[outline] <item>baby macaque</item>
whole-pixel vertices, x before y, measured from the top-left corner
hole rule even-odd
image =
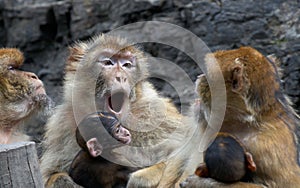
[[[100,156],[103,150],[104,146],[100,143],[98,138],[102,135],[101,131],[99,127],[102,126],[106,129],[111,136],[123,144],[129,144],[131,141],[131,136],[129,131],[121,125],[117,118],[111,113],[103,112],[97,112],[88,116],[80,122],[76,131],[76,138],[77,142],[82,149],[77,155],[74,159],[71,165],[69,173],[70,177],[78,184],[87,188],[100,187],[106,188],[117,187],[125,187],[127,183],[129,177],[129,173],[134,172],[133,168],[122,166],[111,162],[107,160]]]
[[[256,165],[254,162],[251,154],[245,150],[245,148],[236,138],[229,134],[225,133],[219,133],[213,143],[207,149],[204,156],[204,160],[205,164],[201,164],[194,173],[200,177],[207,177],[215,179],[221,182],[228,183],[240,181],[251,181],[251,173],[256,171]]]

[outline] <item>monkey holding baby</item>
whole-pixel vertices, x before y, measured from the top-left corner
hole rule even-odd
[[[41,170],[46,187],[72,187],[76,186],[68,174],[73,159],[82,148],[77,144],[75,135],[78,122],[82,121],[87,115],[96,112],[109,112],[114,114],[131,135],[130,147],[126,144],[122,147],[114,150],[124,157],[115,158],[129,166],[144,168],[130,174],[130,178],[127,187],[156,187],[162,180],[171,185],[177,182],[183,173],[184,164],[173,169],[174,174],[165,174],[163,180],[162,177],[167,161],[180,149],[190,136],[190,132],[195,128],[196,124],[183,123],[183,117],[178,111],[170,99],[160,96],[159,94],[148,80],[150,64],[149,59],[140,49],[121,37],[102,34],[94,37],[89,41],[77,43],[71,47],[65,70],[64,91],[63,101],[61,105],[57,106],[54,113],[47,122],[44,145],[45,151],[41,159]]]
[[[291,106],[289,99],[283,93],[280,86],[280,70],[277,64],[273,60],[266,57],[256,50],[250,47],[242,47],[234,50],[220,51],[207,55],[205,63],[208,64],[216,60],[221,69],[225,81],[227,100],[225,116],[220,131],[231,135],[243,145],[251,155],[257,170],[252,174],[251,181],[242,181],[243,179],[236,182],[226,183],[216,179],[200,177],[196,175],[192,175],[185,181],[181,183],[181,187],[185,187],[206,188],[210,187],[223,188],[237,188],[241,187],[245,188],[268,187],[300,187],[299,147],[299,117]],[[211,95],[208,82],[204,74],[197,79],[196,88],[198,94],[201,102],[201,108],[198,113],[207,121],[210,113]]]
[[[67,61],[65,78],[63,103],[56,108],[55,112],[46,125],[45,144],[45,152],[41,160],[41,169],[47,187],[74,187],[71,179],[67,174],[73,159],[81,148],[77,144],[75,134],[78,120],[81,121],[86,116],[96,111],[107,111],[115,114],[125,128],[129,130],[132,138],[130,151],[132,156],[129,160],[142,159],[154,159],[146,168],[133,172],[130,177],[127,187],[172,187],[196,169],[195,164],[199,164],[196,158],[198,154],[194,146],[200,138],[195,138],[192,142],[186,143],[187,139],[194,133],[195,128],[199,128],[199,136],[207,125],[210,112],[211,97],[208,82],[204,77],[199,78],[197,84],[197,90],[201,100],[201,107],[198,124],[182,122],[183,117],[169,100],[160,96],[150,83],[145,80],[149,77],[148,68],[149,63],[143,52],[123,39],[118,37],[106,35],[100,35],[87,42],[80,42],[70,48],[70,55]],[[267,186],[272,187],[297,187],[300,183],[300,171],[297,156],[299,118],[291,107],[288,100],[280,89],[280,80],[276,65],[270,61],[255,49],[246,47],[234,50],[222,51],[207,55],[204,63],[209,64],[215,56],[222,71],[226,85],[227,103],[225,117],[221,130],[234,136],[244,145],[252,156],[257,166],[252,182],[235,182],[228,185],[210,178],[189,177],[183,186],[206,187],[243,187],[250,188]],[[91,98],[98,105],[96,110],[88,105]],[[145,153],[141,152],[138,148],[148,148],[151,152]]]

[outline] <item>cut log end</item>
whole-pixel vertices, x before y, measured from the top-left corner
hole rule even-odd
[[[0,188],[13,188],[17,187],[28,188],[39,188],[44,187],[41,174],[39,167],[38,159],[36,150],[34,142],[21,142],[17,143],[4,145],[0,145]]]

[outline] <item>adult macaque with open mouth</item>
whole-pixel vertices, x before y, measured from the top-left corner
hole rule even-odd
[[[131,142],[129,145],[123,144],[124,151],[119,152],[120,156],[115,159],[126,158],[125,162],[130,162],[127,164],[142,167],[151,166],[131,174],[128,187],[153,187],[159,184],[168,160],[175,155],[174,152],[179,150],[187,140],[191,131],[190,125],[186,123],[181,123],[183,118],[169,99],[161,97],[154,88],[147,80],[149,75],[148,70],[148,65],[149,61],[143,53],[137,47],[133,46],[124,39],[117,37],[106,35],[100,35],[87,42],[79,42],[70,48],[70,54],[66,66],[66,73],[64,87],[64,96],[63,103],[57,107],[55,114],[51,117],[46,126],[47,130],[45,137],[45,152],[41,160],[41,168],[46,185],[46,187],[74,187],[75,185],[67,173],[73,159],[80,149],[76,142],[75,135],[77,124],[89,114],[99,111],[107,111],[114,114],[120,120],[122,125],[131,132]],[[186,160],[182,159],[178,164],[168,168],[172,173],[163,175],[164,184],[172,186],[177,182],[182,174]]]

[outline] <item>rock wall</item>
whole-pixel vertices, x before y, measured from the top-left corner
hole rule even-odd
[[[263,0],[242,0],[238,1],[226,0],[105,0],[0,0],[0,47],[17,47],[24,51],[27,59],[24,69],[34,71],[44,81],[49,94],[56,103],[60,103],[64,63],[68,54],[67,47],[75,41],[88,39],[92,35],[102,32],[106,32],[123,25],[139,21],[147,21],[152,20],[168,22],[178,25],[191,31],[203,40],[212,51],[220,49],[230,49],[245,45],[253,46],[265,54],[274,54],[282,60],[283,76],[283,87],[292,100],[298,110],[300,110],[300,30],[300,0]],[[171,60],[176,63],[188,73],[194,81],[200,70],[196,68],[192,60],[179,50],[165,45],[155,44],[146,44],[144,47],[146,51],[155,56]],[[173,89],[167,84],[153,79],[156,86],[164,94],[173,98],[176,104],[180,103]]]

